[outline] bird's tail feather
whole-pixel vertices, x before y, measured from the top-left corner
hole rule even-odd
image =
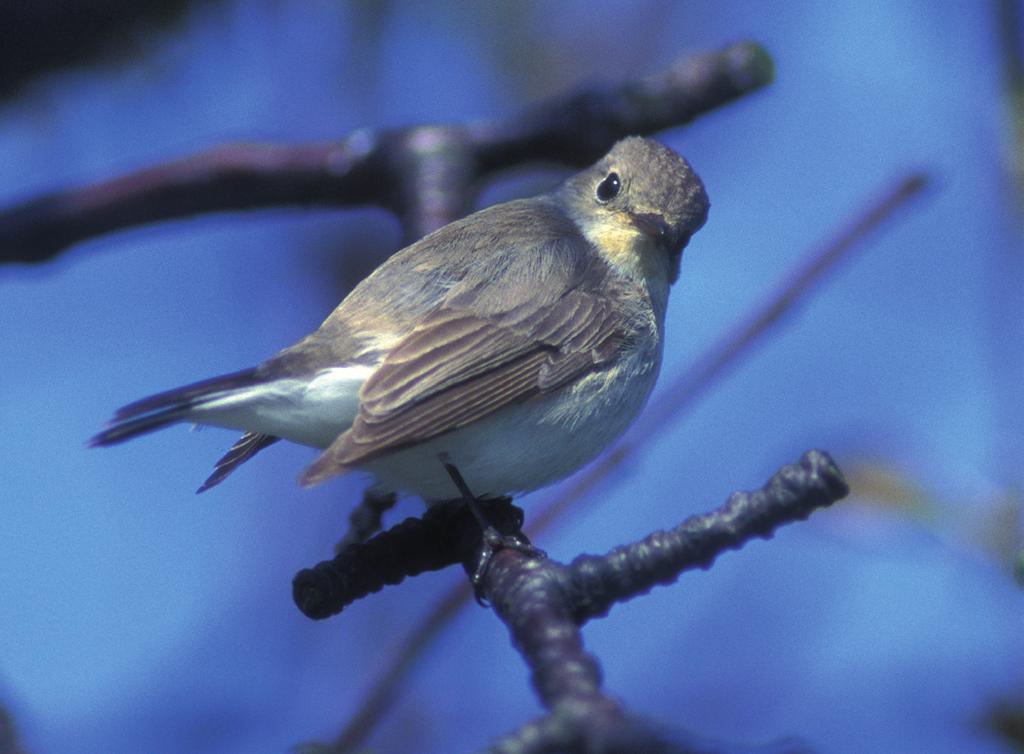
[[[235,390],[250,387],[260,383],[264,380],[257,376],[255,367],[245,370],[212,378],[150,396],[118,409],[108,427],[90,439],[89,445],[94,446],[112,445],[187,419],[195,408]]]
[[[217,461],[214,471],[197,490],[197,494],[202,493],[219,484],[240,465],[248,460],[261,450],[277,442],[280,438],[269,435],[251,432],[246,432],[229,450],[226,454]]]

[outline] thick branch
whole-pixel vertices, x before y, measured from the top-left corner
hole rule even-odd
[[[674,581],[681,572],[697,567],[706,568],[719,554],[756,537],[769,537],[780,524],[805,519],[814,509],[829,505],[848,494],[848,487],[832,459],[822,451],[808,451],[797,464],[783,467],[759,491],[733,494],[720,510],[691,518],[670,531],[654,533],[640,542],[618,548],[603,556],[580,556],[568,568],[549,560],[532,560],[512,549],[497,553],[485,579],[485,592],[530,669],[533,685],[550,714],[496,744],[490,751],[511,754],[556,751],[571,753],[655,751],[659,752],[716,751],[720,748],[694,749],[677,745],[649,726],[628,722],[618,704],[601,691],[600,668],[595,658],[584,650],[579,625],[589,618],[605,614],[612,604],[647,592],[654,584]]]
[[[284,206],[337,206],[378,205],[395,212],[410,241],[469,212],[479,183],[497,170],[526,162],[544,160],[579,166],[595,160],[618,139],[629,134],[644,134],[681,124],[768,83],[773,72],[768,54],[752,43],[738,43],[719,51],[684,58],[662,74],[614,87],[595,87],[560,97],[508,122],[484,122],[469,126],[421,126],[381,131],[361,130],[336,143],[289,146],[265,144],[227,145],[111,180],[46,195],[0,212],[0,262],[45,262],[79,241],[130,227],[203,213]]]
[[[293,600],[306,617],[321,619],[336,615],[351,603],[383,588],[424,572],[438,570],[459,563],[465,563],[468,573],[475,565],[481,545],[479,525],[460,500],[432,505],[421,518],[409,518],[384,532],[363,542],[356,542],[346,545],[331,559],[299,572],[293,579]],[[505,499],[488,502],[488,514],[493,525],[503,534],[517,533],[522,525],[522,511]]]
[[[630,752],[642,740],[665,745],[650,751],[689,752],[625,716],[619,704],[602,692],[600,663],[584,649],[579,625],[593,617],[605,614],[613,603],[642,594],[658,583],[669,583],[685,570],[708,566],[718,555],[756,537],[769,537],[778,525],[806,518],[812,511],[842,498],[849,492],[840,472],[826,452],[808,451],[796,465],[785,466],[759,491],[733,494],[721,509],[689,519],[668,532],[660,532],[601,556],[580,556],[569,567],[547,558],[534,558],[514,549],[499,549],[486,573],[481,587],[530,669],[532,682],[549,715],[495,744],[494,752]],[[412,575],[460,562],[469,574],[475,569],[481,541],[479,528],[462,505],[447,503],[433,506],[422,519],[409,519],[366,542],[351,545],[334,559],[297,574],[294,584],[296,603],[309,618],[323,618],[336,613],[353,601]],[[521,512],[506,500],[490,502],[488,512],[503,534],[521,526]],[[343,741],[320,751],[344,751]]]
[[[747,745],[710,739],[677,729],[672,730],[642,718],[623,716],[615,726],[604,729],[599,736],[589,735],[591,721],[587,718],[579,719],[578,710],[562,708],[525,724],[515,731],[496,741],[480,754],[572,754],[579,751],[588,754],[810,754],[810,749],[799,740],[789,738],[762,745]]]
[[[46,195],[0,213],[0,261],[45,262],[72,245],[92,237],[143,224],[191,216],[201,213],[323,202],[352,205],[379,202],[387,189],[383,173],[375,168],[381,158],[373,143],[357,133],[340,143],[299,146],[256,144],[227,145],[108,181]]]
[[[385,584],[398,584],[407,577],[429,570],[436,570],[455,563],[457,549],[452,541],[451,508],[447,507],[431,510],[421,519],[410,518],[368,541],[350,544],[330,560],[320,562],[312,568],[302,570],[293,578],[293,598],[297,607],[309,618],[322,619],[337,614],[354,601],[380,590]]]

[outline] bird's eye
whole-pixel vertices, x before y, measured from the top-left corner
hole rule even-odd
[[[621,182],[617,173],[611,172],[599,183],[596,189],[596,197],[599,202],[605,203],[612,200],[619,194],[621,187]]]

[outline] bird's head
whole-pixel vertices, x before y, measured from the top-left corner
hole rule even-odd
[[[618,142],[607,155],[592,166],[571,178],[559,189],[558,196],[584,235],[615,268],[626,275],[648,281],[664,276],[670,284],[678,275],[681,253],[692,235],[703,226],[708,214],[709,201],[702,182],[687,162],[674,151],[651,139],[631,137]]]

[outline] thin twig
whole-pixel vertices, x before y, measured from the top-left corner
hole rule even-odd
[[[1024,213],[1024,13],[1018,0],[995,0],[992,6],[994,18],[993,28],[999,43],[1003,73],[1004,93],[1011,142],[1006,152],[1007,167],[1015,184],[1018,214]]]
[[[894,214],[925,187],[928,177],[922,172],[912,172],[882,193],[881,197],[860,211],[825,243],[809,252],[793,272],[783,278],[786,282],[740,320],[740,324],[723,336],[689,369],[683,372],[644,414],[658,418],[645,423],[580,476],[574,484],[531,518],[527,531],[532,539],[554,524],[587,494],[632,455],[652,441],[683,414],[719,377],[751,354],[752,346],[781,321],[783,315],[808,298],[829,270],[848,257],[866,236]],[[465,581],[461,580],[447,591],[401,644],[329,750],[338,754],[355,750],[363,743],[391,706],[400,685],[420,654],[465,605],[470,603],[473,593]]]

